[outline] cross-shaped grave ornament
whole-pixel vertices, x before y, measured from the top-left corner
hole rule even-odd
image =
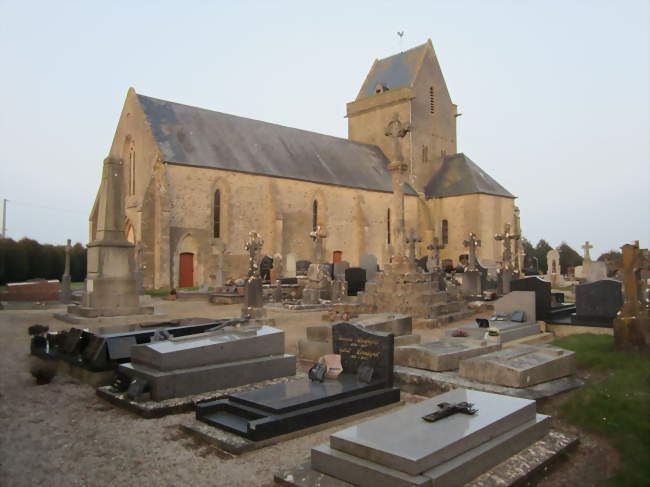
[[[317,225],[315,229],[311,231],[309,235],[313,242],[315,247],[315,257],[316,263],[320,263],[323,259],[323,244],[324,239],[328,237],[327,231],[323,229],[320,225]]]
[[[438,410],[422,417],[425,421],[434,422],[457,413],[460,413],[469,415],[473,415],[479,410],[474,408],[474,404],[466,402],[450,403],[445,402],[437,404]]]
[[[582,248],[584,250],[584,254],[583,261],[591,261],[590,254],[590,249],[593,248],[593,245],[590,245],[589,241],[586,241]]]
[[[470,232],[468,240],[463,241],[463,245],[469,249],[469,264],[468,271],[474,271],[478,270],[476,264],[476,248],[481,246],[481,242],[473,232]]]
[[[437,236],[433,238],[432,244],[427,246],[427,250],[433,250],[434,252],[428,256],[427,263],[427,269],[431,272],[434,270],[440,270],[440,250],[444,249],[445,245],[439,243],[438,237]]]
[[[416,244],[422,242],[421,237],[417,235],[415,229],[411,228],[409,232],[409,236],[404,240],[408,246],[409,250],[409,260],[414,264],[416,257]]]
[[[260,235],[255,231],[251,231],[249,234],[249,240],[245,244],[244,248],[249,254],[249,265],[248,276],[249,278],[254,275],[258,274],[258,268],[259,254],[263,246],[264,242]]]
[[[510,224],[506,223],[504,226],[504,232],[501,234],[496,234],[494,238],[498,241],[503,241],[504,249],[503,253],[502,264],[503,268],[509,269],[512,268],[512,258],[511,241],[514,240],[516,241],[520,239],[520,235],[512,234],[510,231]]]

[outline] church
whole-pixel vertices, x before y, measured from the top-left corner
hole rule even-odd
[[[286,277],[294,273],[296,260],[315,260],[315,249],[310,233],[318,228],[325,233],[324,248],[330,262],[335,252],[354,267],[362,254],[374,254],[381,266],[389,257],[395,215],[390,215],[393,190],[388,166],[395,154],[386,126],[396,117],[411,128],[401,140],[401,155],[406,166],[404,186],[404,218],[406,234],[419,237],[416,257],[427,255],[435,237],[442,248],[440,256],[446,264],[456,265],[467,252],[464,243],[471,231],[483,241],[477,253],[483,263],[495,264],[501,260],[502,248],[494,238],[508,224],[515,228],[515,197],[462,152],[457,151],[456,125],[457,107],[452,101],[431,41],[387,58],[375,60],[354,101],[347,103],[348,139],[339,138],[144,96],[129,88],[108,157],[122,161],[123,174],[124,230],[128,240],[135,244],[137,265],[143,270],[145,288],[159,288],[221,285],[226,279],[245,276],[248,265],[244,245],[251,230],[259,232],[264,240],[263,255],[282,255]],[[96,237],[101,186],[89,218],[90,241]]]

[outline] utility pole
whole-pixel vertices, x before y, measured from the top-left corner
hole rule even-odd
[[[3,199],[2,212],[2,231],[0,235],[0,238],[6,238],[6,205],[8,200],[5,198]]]

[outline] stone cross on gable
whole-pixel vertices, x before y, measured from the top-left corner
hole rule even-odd
[[[439,244],[439,240],[437,236],[433,238],[432,244],[428,245],[426,249],[431,250],[435,252],[427,258],[427,268],[430,272],[434,270],[438,270],[440,267],[440,250],[444,249],[446,245]]]
[[[494,238],[498,241],[503,241],[504,245],[503,258],[503,267],[508,269],[512,267],[512,258],[511,241],[515,239],[515,242],[520,239],[520,235],[510,233],[510,224],[506,223],[504,226],[504,232],[501,234],[496,234]]]
[[[309,235],[313,242],[315,247],[315,259],[316,263],[320,263],[323,259],[323,249],[324,239],[328,237],[328,233],[319,225],[317,225],[315,230],[311,231]]]
[[[593,248],[593,245],[590,245],[589,241],[586,241],[584,245],[583,244],[582,249],[584,249],[584,255],[583,260],[586,261],[591,261],[590,254],[590,249]]]
[[[477,271],[476,262],[476,248],[481,246],[481,242],[473,232],[470,232],[469,239],[463,242],[463,245],[469,249],[469,264],[468,271]]]
[[[264,242],[260,235],[255,231],[250,231],[249,234],[249,240],[245,244],[244,248],[249,254],[249,264],[248,277],[255,276],[258,272],[258,267],[259,255],[264,243]]]
[[[414,263],[416,258],[416,243],[422,242],[421,236],[417,236],[415,229],[411,227],[409,235],[406,239],[406,243],[409,247],[409,257],[410,261]]]

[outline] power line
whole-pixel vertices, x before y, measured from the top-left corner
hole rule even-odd
[[[55,211],[59,211],[83,214],[87,214],[87,212],[85,211],[60,208],[49,206],[32,205],[34,204],[14,200],[10,200],[11,202],[20,206],[23,206],[35,208]],[[9,200],[4,200],[7,201]]]

